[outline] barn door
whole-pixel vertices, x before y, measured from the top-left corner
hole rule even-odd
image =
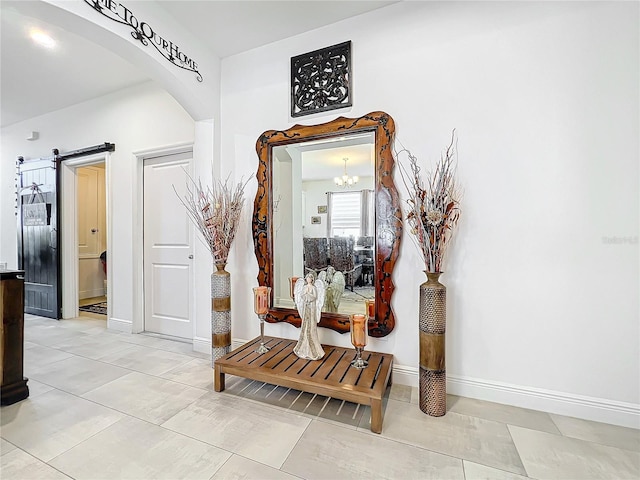
[[[61,317],[60,249],[58,247],[58,228],[59,220],[57,200],[58,183],[57,178],[57,156],[25,161],[18,159],[18,256],[19,268],[25,271],[25,297],[25,312],[33,314],[57,319]]]

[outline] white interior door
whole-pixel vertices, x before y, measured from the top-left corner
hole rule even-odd
[[[92,166],[80,167],[76,169],[77,183],[77,221],[78,243],[78,279],[79,299],[104,296],[105,280],[104,272],[100,258],[100,254],[106,250],[106,212],[105,171],[104,164]]]
[[[193,291],[192,258],[193,254],[192,241],[192,227],[184,207],[174,191],[174,188],[182,198],[185,193],[185,170],[191,175],[192,152],[144,159],[144,285],[145,331],[184,338],[193,339],[193,318],[192,299]]]
[[[98,208],[98,170],[92,167],[85,167],[77,169],[78,228],[78,251],[80,258],[87,258],[91,256],[99,256],[100,252],[98,251],[101,246],[99,241]]]

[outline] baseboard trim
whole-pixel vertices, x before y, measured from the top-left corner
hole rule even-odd
[[[212,349],[211,340],[210,338],[198,337],[193,337],[193,343],[194,351],[207,354],[211,354]],[[232,339],[231,348],[233,350],[243,345],[248,341],[239,339]]]
[[[105,295],[105,291],[104,287],[100,287],[102,288],[97,288],[93,290],[80,291],[79,294],[79,300],[81,300],[89,298],[100,297]]]
[[[536,388],[447,374],[447,393],[455,395],[557,414],[634,428],[640,428],[640,404],[636,404]],[[393,378],[395,383],[417,387],[419,382],[419,368],[400,365],[395,365],[393,369]]]
[[[400,365],[395,364],[392,370],[393,382],[394,383],[402,385],[407,385],[413,387],[418,387],[419,380],[418,370],[417,368]]]
[[[107,321],[107,329],[110,330],[118,331],[126,333],[132,333],[132,322],[129,320],[119,319],[114,317],[110,317]]]
[[[211,354],[211,339],[206,338],[204,337],[200,337],[194,336],[193,341],[193,350],[197,352],[207,354]]]
[[[639,429],[640,425],[640,404],[636,404],[530,387],[455,375],[447,374],[447,393],[455,395],[551,413]],[[393,383],[417,387],[419,383],[419,369],[415,367],[395,364],[393,368]],[[232,339],[232,350],[248,342],[240,339]]]
[[[637,404],[550,390],[503,383],[453,375],[448,375],[447,382],[448,392],[457,395],[485,400],[563,415],[628,427],[640,429],[640,404]]]
[[[193,342],[194,350],[202,353],[206,353],[211,354],[212,345],[211,344],[211,339],[200,337],[194,337]],[[232,339],[231,348],[233,350],[243,345],[248,341],[239,339]]]

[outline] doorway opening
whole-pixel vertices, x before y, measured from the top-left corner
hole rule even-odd
[[[81,316],[90,316],[106,320],[107,310],[107,270],[106,265],[107,255],[106,214],[106,175],[105,164],[102,162],[76,168],[76,195],[77,227],[78,267],[78,305]]]
[[[108,247],[110,243],[110,232],[109,205],[110,201],[109,174],[110,152],[101,152],[97,154],[65,160],[61,164],[61,168],[62,257],[61,261],[62,273],[62,317],[65,319],[83,316],[107,320],[110,316],[111,299],[109,295],[111,279],[107,275],[111,261],[108,254]]]

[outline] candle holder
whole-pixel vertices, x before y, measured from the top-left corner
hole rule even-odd
[[[260,320],[261,341],[259,346],[255,351],[256,353],[263,354],[269,351],[271,349],[265,345],[264,338],[264,322],[270,306],[270,299],[271,287],[260,286],[253,288],[254,296],[254,310]]]
[[[368,366],[368,362],[362,358],[362,351],[367,343],[367,320],[365,315],[357,314],[351,314],[350,319],[351,341],[356,350],[356,358],[351,362],[351,366],[357,369],[363,369]]]
[[[290,298],[293,300],[295,300],[295,287],[297,280],[301,277],[295,277],[295,276],[289,278],[290,288]]]
[[[366,299],[365,302],[367,314],[369,320],[375,319],[375,300],[373,299]]]

